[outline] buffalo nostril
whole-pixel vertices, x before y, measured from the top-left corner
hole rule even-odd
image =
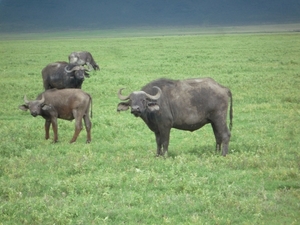
[[[32,112],[31,115],[35,117],[37,116],[37,112]]]
[[[140,111],[139,106],[133,106],[132,109],[132,111]]]
[[[131,107],[131,113],[135,115],[135,116],[139,116],[141,113],[139,106],[135,106]]]

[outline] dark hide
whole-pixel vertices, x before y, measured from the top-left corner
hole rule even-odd
[[[84,51],[81,51],[77,52],[72,52],[69,56],[69,63],[75,64],[78,65],[87,65],[90,69],[91,67],[95,70],[100,70],[99,66],[98,65],[94,60],[90,52]]]
[[[58,133],[57,118],[67,120],[71,120],[75,119],[75,132],[70,142],[71,143],[75,142],[79,134],[82,129],[82,119],[84,120],[85,126],[87,133],[87,143],[91,142],[91,126],[92,126],[89,115],[90,105],[91,107],[92,100],[91,96],[79,89],[50,89],[38,95],[37,100],[30,101],[26,100],[26,97],[24,97],[25,104],[19,106],[20,109],[26,111],[29,109],[32,116],[42,116],[45,120],[45,138],[49,140],[49,134],[50,124],[52,124],[54,135],[54,142],[58,142]]]
[[[54,88],[60,89],[69,88],[76,88],[81,89],[83,81],[84,81],[85,77],[89,77],[89,75],[86,71],[88,70],[83,67],[79,67],[78,65],[74,64],[70,64],[66,62],[57,62],[49,64],[42,70],[43,85],[45,90],[51,89]],[[66,72],[68,71],[73,71],[71,72]]]
[[[141,91],[132,92],[128,97],[128,101],[119,103],[117,110],[120,111],[126,110],[131,106],[131,113],[138,117],[141,117],[148,126],[155,134],[157,146],[157,155],[163,155],[168,152],[168,148],[171,128],[190,131],[194,131],[210,123],[212,126],[216,141],[216,149],[220,151],[222,144],[222,155],[225,156],[228,152],[228,147],[231,134],[230,132],[232,124],[232,96],[229,89],[219,84],[210,78],[201,78],[197,79],[177,80],[161,79],[153,81],[142,88]],[[145,93],[152,95],[157,94],[157,88],[152,88],[156,86],[160,88],[162,93],[159,99],[153,100],[146,97]],[[228,129],[226,121],[229,101],[230,99],[230,130]],[[122,98],[118,97],[122,100],[126,100],[126,96]]]

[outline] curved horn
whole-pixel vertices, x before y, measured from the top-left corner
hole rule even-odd
[[[148,98],[152,100],[158,100],[161,96],[162,92],[160,88],[156,86],[154,86],[152,87],[158,90],[158,91],[156,95],[151,95],[147,93],[145,93]]]
[[[70,70],[67,69],[68,65],[67,67],[66,65],[65,70],[67,73],[70,73],[76,70],[80,69],[80,66],[75,66]]]
[[[38,100],[38,103],[41,104],[45,101],[44,94],[42,94],[42,99]]]
[[[24,101],[27,105],[29,102],[27,99],[26,95],[24,95]]]
[[[122,88],[120,89],[119,89],[118,93],[118,97],[119,99],[124,101],[129,99],[129,96],[131,95],[125,96],[124,97],[121,93],[122,90],[126,88]]]

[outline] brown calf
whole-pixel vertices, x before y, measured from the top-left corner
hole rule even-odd
[[[89,113],[90,107],[92,100],[91,96],[80,89],[50,89],[38,95],[37,99],[32,101],[28,101],[24,95],[25,104],[19,106],[20,109],[25,111],[30,110],[31,115],[35,117],[39,115],[45,119],[45,138],[49,140],[49,134],[50,124],[52,124],[54,135],[54,142],[58,142],[58,136],[57,132],[58,128],[57,123],[57,118],[67,120],[71,120],[75,119],[75,132],[70,142],[71,143],[75,142],[82,128],[82,119],[84,119],[85,126],[87,133],[87,143],[91,143],[91,127],[92,125],[90,120]]]

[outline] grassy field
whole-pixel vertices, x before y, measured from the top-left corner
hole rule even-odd
[[[1,97],[0,122],[0,224],[288,224],[300,224],[300,218],[300,97],[299,93],[300,81],[300,33],[219,34],[167,36],[155,35],[124,37],[108,37],[81,35],[75,38],[67,34],[62,38],[56,38],[51,35],[34,36],[9,40],[5,37],[0,42],[0,93]],[[156,151],[155,137],[142,120],[133,116],[128,112],[116,113],[118,103],[117,90],[125,86],[124,94],[137,90],[153,79],[164,77],[178,79],[208,76],[230,88],[233,94],[234,115],[232,135],[227,158],[214,151],[215,144],[212,128],[208,125],[194,133],[172,130],[168,158],[155,157]],[[44,140],[44,120],[40,117],[34,118],[28,113],[18,109],[26,93],[28,99],[33,99],[43,90],[41,71],[49,62],[67,60],[68,54],[75,50],[86,50],[91,52],[101,68],[83,82],[83,89],[93,96],[92,143],[85,144],[86,134],[84,129],[74,145],[68,143],[74,131],[74,122],[59,120],[59,142],[53,145],[52,140]]]

